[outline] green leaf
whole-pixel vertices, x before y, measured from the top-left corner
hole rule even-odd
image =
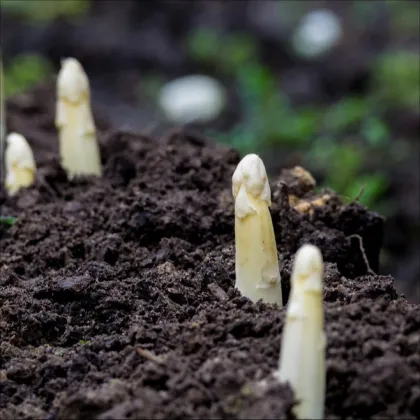
[[[306,158],[310,163],[311,166],[315,166],[317,167],[324,166],[326,162],[330,159],[332,147],[334,146],[334,139],[328,136],[321,136],[314,139],[312,143],[310,148],[306,154]]]
[[[362,128],[362,134],[365,139],[369,145],[373,147],[384,146],[389,140],[390,135],[388,128],[384,122],[378,118],[370,117],[364,121]]]
[[[253,100],[261,102],[268,98],[271,98],[276,90],[276,81],[270,70],[265,66],[255,62],[251,62],[238,69],[238,79],[240,88]]]
[[[280,121],[278,114],[272,122],[277,129],[280,143],[287,144],[301,145],[310,143],[318,130],[321,119],[321,114],[315,110],[309,109],[303,109],[296,112],[291,112],[287,114]]]
[[[223,55],[222,59],[227,62],[231,70],[237,70],[241,66],[253,61],[257,55],[257,47],[254,40],[246,34],[233,34],[226,38],[226,42],[222,42],[222,51]]]
[[[369,109],[366,101],[360,98],[354,97],[343,99],[343,100],[331,106],[328,110],[325,117],[324,123],[326,131],[339,132],[347,129],[353,125],[359,124],[368,113]]]
[[[418,52],[402,51],[396,52],[388,52],[381,55],[374,64],[373,72],[374,78],[374,89],[373,94],[377,96],[393,108],[408,108],[418,110],[420,109],[420,61]]]
[[[15,94],[26,90],[44,79],[53,72],[52,65],[49,61],[42,57],[37,55],[19,55],[14,58],[4,70],[4,79],[5,97],[9,97]]]
[[[227,35],[218,33],[213,30],[207,29],[199,29],[189,34],[186,44],[187,51],[190,57],[195,61],[199,63],[210,64],[226,73],[233,75],[239,71],[240,67],[254,60],[257,54],[257,46],[254,39],[245,34],[240,33]]]
[[[12,227],[16,220],[16,217],[8,216],[0,216],[0,224],[5,225],[10,227],[11,225]]]
[[[354,180],[346,189],[345,194],[349,197],[355,197],[360,194],[360,192],[363,188],[363,192],[360,197],[359,201],[368,207],[373,207],[386,190],[389,184],[388,180],[383,174],[379,173],[368,175],[363,175]]]
[[[198,62],[212,62],[217,60],[220,42],[218,34],[212,30],[203,28],[198,30],[191,33],[187,39],[187,43],[186,45],[188,53],[192,59]]]
[[[90,6],[90,2],[87,0],[61,0],[57,1],[51,0],[1,0],[1,7],[10,13],[12,13],[28,21],[38,22],[43,23],[51,21],[58,17],[75,17],[84,15],[88,10]]]
[[[333,143],[327,143],[326,155],[327,153],[328,158],[324,160],[322,165],[319,166],[326,171],[326,177],[324,185],[335,190],[340,194],[344,195],[348,195],[347,190],[348,187],[358,175],[363,161],[363,155],[361,150],[351,143],[345,143],[339,144],[332,142]],[[318,153],[323,151],[321,149]]]

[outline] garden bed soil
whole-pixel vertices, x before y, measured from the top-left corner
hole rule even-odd
[[[165,125],[148,94],[148,75],[159,75],[167,80],[183,75],[203,72],[220,79],[219,66],[200,66],[191,58],[187,45],[197,29],[209,28],[226,35],[238,33],[246,34],[257,43],[258,55],[276,76],[288,82],[281,85],[293,103],[322,103],[349,96],[367,94],[373,78],[373,61],[381,51],[403,47],[404,32],[392,30],[392,21],[380,3],[366,15],[359,15],[353,2],[301,2],[290,8],[290,2],[251,1],[231,2],[222,5],[218,2],[204,1],[193,4],[184,1],[144,2],[126,0],[115,8],[115,3],[91,0],[88,14],[77,19],[58,18],[40,25],[31,23],[7,10],[2,14],[2,47],[4,63],[7,67],[8,59],[31,50],[48,58],[58,71],[63,57],[76,57],[82,62],[91,82],[92,96],[97,106],[112,116],[112,121],[119,127],[126,125],[160,134]],[[399,164],[388,158],[383,158],[381,170],[386,171],[389,187],[383,197],[390,212],[385,228],[382,273],[393,273],[398,291],[405,294],[410,302],[419,302],[420,251],[419,230],[419,194],[418,135],[420,120],[419,112],[392,110],[385,120],[390,124],[393,140],[410,138],[411,157]],[[297,18],[308,6],[332,9],[341,20],[345,29],[342,45],[327,59],[312,63],[296,57],[288,46],[291,32],[298,22]],[[210,128],[225,132],[246,119],[237,97],[237,87],[232,80],[226,78],[223,82],[228,91],[230,107]],[[278,149],[267,152],[266,166],[269,171],[274,171],[284,164],[285,157],[291,156],[281,144]],[[377,171],[377,167],[369,160],[366,172]],[[407,44],[418,45],[418,36],[412,36]],[[44,148],[44,140],[40,139],[40,151]],[[337,142],[344,135],[340,133]]]
[[[151,138],[135,133],[111,130],[97,118],[105,174],[99,179],[84,177],[68,181],[59,164],[54,120],[54,87],[43,86],[8,101],[8,129],[25,135],[33,148],[38,165],[36,184],[11,199],[0,189],[1,215],[18,216],[13,227],[0,226],[0,415],[1,419],[226,418],[290,418],[295,396],[287,385],[277,383],[270,375],[277,368],[285,310],[273,305],[253,304],[234,290],[234,211],[230,179],[240,157],[236,151],[219,146],[194,133],[174,129],[161,138]],[[284,298],[288,298],[293,257],[300,245],[309,242],[320,247],[326,263],[324,292],[327,345],[326,417],[331,418],[416,418],[420,410],[420,331],[419,308],[396,294],[391,276],[376,275],[383,231],[384,219],[355,202],[344,205],[333,191],[327,191],[330,200],[304,214],[292,207],[295,199],[313,200],[313,186],[299,170],[289,169],[271,181],[273,203],[271,210],[279,254]]]

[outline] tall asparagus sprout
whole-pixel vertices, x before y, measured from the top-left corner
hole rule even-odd
[[[15,133],[10,133],[7,137],[6,141],[5,162],[6,172],[5,185],[9,195],[13,195],[21,188],[30,186],[35,181],[36,165],[32,151],[26,139],[22,135]]]
[[[236,168],[232,178],[232,190],[235,202],[236,285],[235,285],[243,295],[255,302],[262,298],[263,302],[282,304],[282,295],[278,259],[274,232],[269,207],[271,203],[271,193],[264,164],[256,154],[249,154],[243,158]]]
[[[304,245],[297,252],[291,278],[291,292],[286,315],[286,322],[283,330],[281,351],[277,375],[280,380],[290,383],[299,402],[294,413],[299,419],[322,419],[324,414],[325,386],[325,350],[326,342],[323,327],[324,320],[323,307],[323,261],[321,253],[318,248],[312,245]]]
[[[90,92],[89,81],[80,63],[75,58],[68,58],[62,61],[62,66],[58,76],[57,87],[56,121],[56,126],[59,132],[59,145],[61,164],[68,174],[69,178],[79,175],[101,175],[101,164],[99,148],[96,137],[96,131],[92,114],[90,100]]]

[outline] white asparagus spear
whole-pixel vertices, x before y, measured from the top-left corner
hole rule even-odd
[[[288,304],[285,324],[282,335],[282,341],[279,365],[278,378],[282,381],[289,382],[295,393],[296,397],[300,402],[294,412],[298,419],[322,419],[324,414],[325,386],[325,352],[326,342],[324,330],[323,291],[323,261],[321,253],[317,247],[308,244],[301,247],[296,254],[291,280],[291,292]]]
[[[79,175],[95,175],[100,176],[102,171],[101,166],[99,147],[96,137],[96,131],[92,114],[90,100],[90,92],[89,81],[80,63],[75,58],[68,58],[63,60],[61,69],[58,76],[57,85],[56,126],[59,132],[59,145],[61,164],[68,174],[69,178]]]
[[[242,294],[255,302],[260,299],[268,303],[276,303],[282,307],[282,295],[278,259],[274,233],[269,207],[271,203],[271,193],[264,164],[256,154],[249,154],[243,158],[236,168],[232,178],[232,190],[235,201],[235,235],[236,257],[236,286]]]
[[[5,160],[6,174],[5,185],[9,195],[13,195],[21,188],[30,186],[35,181],[36,166],[33,153],[26,139],[21,135],[17,133],[10,133],[7,137],[6,141]]]

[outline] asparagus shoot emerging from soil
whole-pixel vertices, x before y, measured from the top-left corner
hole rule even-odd
[[[268,303],[276,303],[282,307],[282,296],[278,258],[274,233],[269,207],[271,203],[271,193],[264,164],[256,154],[249,154],[243,158],[236,168],[232,178],[232,190],[235,202],[236,284],[236,288],[245,296],[255,302],[260,299]]]
[[[15,133],[10,133],[7,137],[6,141],[5,160],[6,174],[5,185],[9,195],[13,195],[21,188],[30,186],[34,182],[36,170],[36,165],[32,151],[26,139],[22,135]]]
[[[324,414],[325,384],[325,347],[326,343],[323,325],[324,321],[323,306],[323,261],[321,253],[317,247],[308,244],[301,247],[296,255],[291,277],[291,291],[287,309],[286,319],[282,337],[282,344],[277,375],[280,380],[290,383],[299,402],[294,413],[298,418],[322,419]]]
[[[68,174],[69,178],[79,175],[101,175],[101,162],[99,148],[96,137],[96,131],[91,109],[89,80],[80,63],[75,58],[68,58],[62,61],[62,66],[58,76],[57,85],[56,126],[59,132],[59,145],[61,164]]]

